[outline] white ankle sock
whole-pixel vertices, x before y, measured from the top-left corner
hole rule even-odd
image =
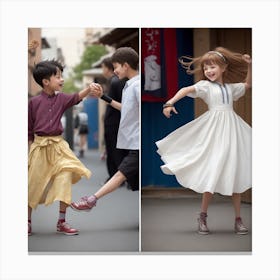
[[[65,218],[66,212],[59,211],[59,220],[65,220]]]
[[[97,201],[97,199],[95,195],[90,195],[92,196],[89,196],[87,200],[88,200],[89,203],[91,203],[95,201]]]

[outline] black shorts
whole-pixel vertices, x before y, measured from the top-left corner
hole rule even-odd
[[[86,125],[81,125],[79,129],[79,134],[88,134],[88,126]]]
[[[129,150],[128,154],[122,161],[118,168],[119,171],[123,173],[126,178],[128,183],[133,191],[139,190],[139,151],[137,150]]]

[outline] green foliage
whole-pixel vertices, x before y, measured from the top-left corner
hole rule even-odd
[[[82,79],[82,73],[85,69],[86,70],[90,69],[92,64],[100,59],[100,57],[106,54],[107,52],[104,46],[102,45],[93,45],[87,47],[84,52],[81,59],[81,62],[73,68],[74,75],[74,79],[81,81]]]
[[[68,93],[74,93],[79,91],[79,90],[75,85],[74,80],[72,76],[71,76],[66,80],[64,81],[63,92]]]

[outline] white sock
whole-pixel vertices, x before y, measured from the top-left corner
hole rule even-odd
[[[91,203],[95,201],[96,203],[97,199],[95,195],[90,195],[92,196],[89,196],[87,200],[89,200],[87,201]]]
[[[65,218],[66,212],[59,211],[59,220],[65,220]]]

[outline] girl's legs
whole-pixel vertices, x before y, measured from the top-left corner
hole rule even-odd
[[[208,208],[210,200],[212,199],[213,194],[209,192],[205,192],[205,194],[204,192],[202,197],[201,212],[203,213],[207,213]]]
[[[207,192],[203,193],[203,194],[201,206],[201,212],[198,219],[198,233],[201,234],[208,234],[209,232],[209,230],[207,226],[207,222],[206,220],[207,216],[207,212],[209,204],[210,201],[213,195],[213,194],[209,192]]]
[[[234,228],[235,226],[235,232],[238,234],[246,234],[248,233],[248,229],[246,227],[243,223],[240,215],[241,201],[241,194],[239,193],[233,193],[232,197],[235,214],[235,223]]]
[[[239,193],[233,193],[232,198],[235,214],[236,219],[237,218],[240,217],[240,213],[241,201],[241,194]]]

